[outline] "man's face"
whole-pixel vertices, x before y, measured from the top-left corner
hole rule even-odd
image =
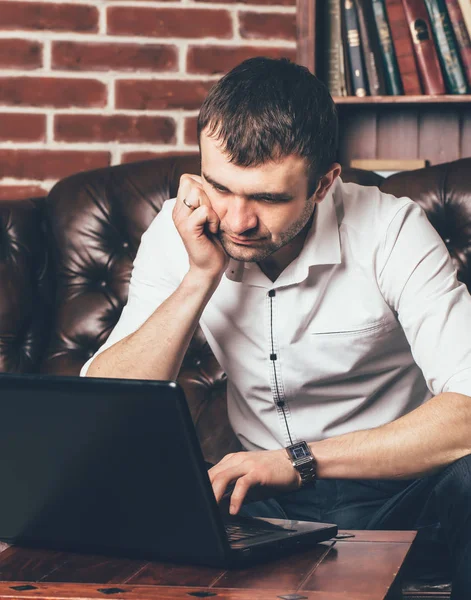
[[[290,242],[301,232],[313,213],[315,202],[314,196],[308,199],[308,179],[305,159],[295,155],[285,157],[276,162],[270,162],[254,167],[240,167],[230,162],[217,140],[206,135],[203,130],[200,141],[201,152],[203,188],[220,220],[219,238],[225,250],[233,259],[248,262],[260,262]]]

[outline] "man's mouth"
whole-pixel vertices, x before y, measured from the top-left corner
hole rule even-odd
[[[230,240],[234,243],[240,245],[251,245],[261,240],[257,239],[242,239],[234,238],[231,236],[229,236]]]
[[[230,241],[231,241],[236,244],[241,245],[251,245],[253,244],[261,241],[261,238],[249,239],[251,238],[239,238],[226,234]]]

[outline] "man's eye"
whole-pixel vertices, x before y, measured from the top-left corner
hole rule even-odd
[[[217,191],[221,193],[225,193],[227,191],[226,189],[216,185],[213,185],[213,188]]]

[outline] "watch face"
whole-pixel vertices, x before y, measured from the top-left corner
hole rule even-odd
[[[291,447],[291,451],[293,456],[296,460],[307,457],[310,457],[311,455],[307,447],[307,444],[303,443],[299,444],[298,444]]]

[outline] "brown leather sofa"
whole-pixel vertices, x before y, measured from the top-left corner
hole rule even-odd
[[[124,165],[77,174],[59,182],[46,198],[0,203],[0,287],[3,291],[0,297],[0,371],[23,373],[37,372],[61,375],[77,375],[82,365],[107,338],[114,326],[126,301],[132,265],[142,235],[166,199],[176,196],[181,173],[199,173],[199,164],[197,156],[180,156]],[[409,196],[425,209],[431,222],[445,241],[456,265],[460,279],[470,288],[471,282],[471,158],[414,171],[399,173],[386,179],[367,171],[343,170],[343,180],[377,186],[390,193]],[[225,376],[208,347],[202,332],[197,330],[186,356],[178,379],[185,390],[205,456],[213,462],[238,448],[238,443],[228,424],[225,403]],[[404,588],[404,596],[409,598],[446,597],[449,583],[442,579],[434,549],[421,552],[422,576],[430,558],[435,558],[435,566],[429,569],[435,582],[419,581],[417,571],[408,572],[409,582]]]

